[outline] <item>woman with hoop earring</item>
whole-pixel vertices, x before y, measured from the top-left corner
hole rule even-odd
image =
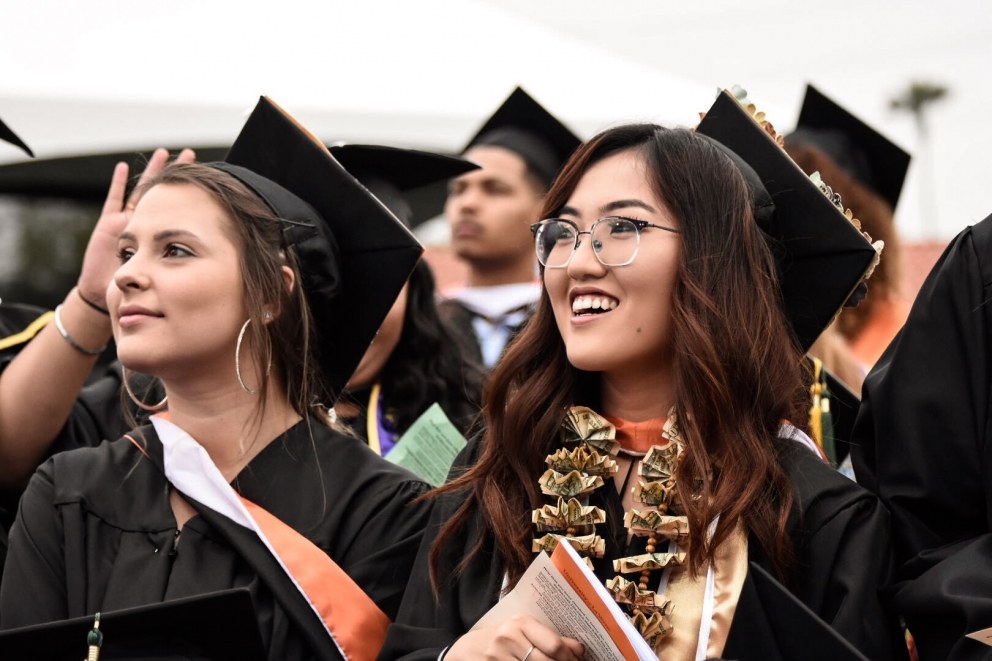
[[[428,486],[370,451],[360,439],[339,432],[329,412],[422,251],[402,225],[289,116],[263,98],[223,163],[169,165],[148,181],[133,214],[118,238],[119,265],[106,295],[120,361],[128,370],[154,377],[168,399],[137,399],[157,413],[117,441],[55,455],[39,468],[21,499],[0,594],[0,628],[11,629],[241,588],[249,590],[255,619],[236,626],[257,630],[267,659],[373,659],[398,606],[427,517],[427,503],[415,502]],[[181,645],[191,645],[195,631],[170,632]],[[149,640],[147,651],[164,652]]]

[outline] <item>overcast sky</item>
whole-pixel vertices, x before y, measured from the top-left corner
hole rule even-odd
[[[0,114],[42,157],[171,143],[229,143],[258,94],[270,94],[325,138],[456,149],[518,82],[584,134],[620,121],[648,120],[689,125],[711,103],[716,87],[742,83],[782,130],[792,128],[807,80],[876,126],[916,156],[897,216],[906,237],[949,236],[992,211],[992,186],[987,185],[985,154],[992,153],[992,132],[988,120],[992,91],[987,70],[992,62],[992,4],[979,2],[839,0],[818,4],[768,0],[705,3],[649,0],[422,0],[301,1],[172,0],[166,4],[125,0],[4,0],[0,44]],[[950,97],[934,107],[931,119],[931,153],[924,152],[911,118],[889,111],[888,101],[916,77],[948,85]],[[1,146],[0,163],[19,159],[18,151]],[[933,212],[924,212],[927,186],[933,193]]]

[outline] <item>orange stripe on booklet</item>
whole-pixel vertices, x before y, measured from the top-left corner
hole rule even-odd
[[[615,619],[611,616],[607,606],[597,591],[597,587],[588,580],[588,571],[584,571],[575,561],[576,556],[570,555],[565,549],[566,544],[560,543],[551,554],[551,562],[565,579],[599,621],[623,656],[626,661],[639,661],[639,656]]]
[[[348,659],[352,661],[362,661],[375,659],[384,642],[386,630],[390,623],[389,619],[357,584],[322,550],[289,526],[256,504],[241,498],[244,505],[270,542],[284,565],[312,604]]]

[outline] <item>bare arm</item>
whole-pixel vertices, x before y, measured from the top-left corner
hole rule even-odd
[[[10,489],[23,487],[64,425],[79,392],[98,358],[72,346],[51,322],[35,336],[10,363],[0,378],[0,487]],[[128,175],[128,164],[117,163],[104,206],[87,246],[77,287],[68,293],[59,311],[62,325],[75,344],[86,350],[97,350],[111,339],[110,317],[95,308],[106,308],[106,290],[117,267],[117,237],[126,225],[129,212],[137,202],[137,198],[124,199]],[[169,153],[160,148],[152,156],[138,184],[158,173],[166,164]],[[196,155],[190,150],[184,150],[176,160],[192,163]]]

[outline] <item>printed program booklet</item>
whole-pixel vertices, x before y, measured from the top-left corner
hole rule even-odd
[[[640,635],[603,585],[569,543],[560,543],[550,557],[543,552],[539,553],[513,590],[497,603],[472,629],[493,627],[518,615],[529,615],[563,635],[581,641],[585,647],[585,659],[592,661],[657,661],[657,656]]]

